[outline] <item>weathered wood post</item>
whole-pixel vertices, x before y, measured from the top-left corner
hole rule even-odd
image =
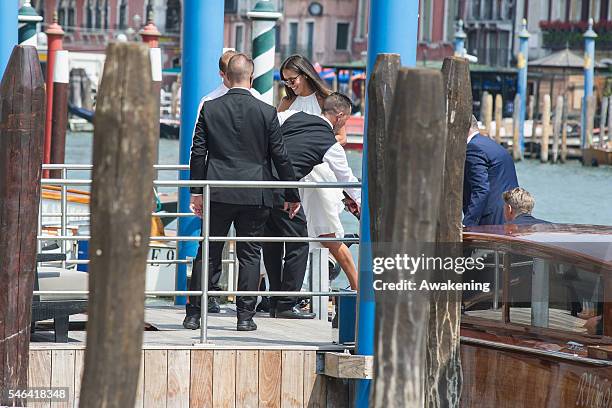
[[[96,109],[93,157],[93,177],[91,211],[90,276],[89,316],[83,380],[81,392],[80,406],[89,408],[104,407],[132,407],[135,402],[140,365],[144,320],[144,300],[146,259],[148,251],[153,201],[153,164],[157,161],[158,123],[153,120],[158,117],[158,103],[154,96],[149,51],[146,45],[139,43],[111,43],[106,50],[106,61]]]
[[[441,73],[433,70],[400,68],[389,124],[389,145],[394,149],[386,149],[385,158],[388,169],[384,195],[383,225],[380,240],[393,245],[374,246],[374,257],[391,257],[398,253],[410,256],[431,253],[431,243],[435,241],[441,192],[446,132],[446,113]],[[426,370],[426,340],[429,305],[427,292],[407,290],[403,291],[391,290],[376,292],[375,371],[370,400],[372,407],[421,407],[425,404],[424,381]],[[413,276],[409,270],[392,268],[375,277],[385,283],[409,281],[416,285],[429,278],[427,272],[419,269]]]
[[[382,214],[384,206],[383,195],[383,186],[386,180],[385,153],[388,148],[388,124],[393,101],[393,95],[396,86],[398,71],[400,67],[400,54],[378,54],[368,85],[369,122],[368,127],[368,162],[373,165],[368,166],[369,198],[369,205],[371,217],[370,227],[372,242],[380,242],[380,235],[382,227]]]
[[[612,140],[612,96],[610,96],[606,99],[608,99],[608,109],[607,126],[607,130],[608,140]],[[606,144],[604,138],[600,138],[600,144],[603,148]]]
[[[25,389],[27,385],[31,308],[36,267],[37,233],[44,138],[45,106],[45,90],[43,76],[36,49],[32,46],[15,46],[0,84],[0,203],[0,293],[0,405],[25,406],[25,400],[8,400],[7,389]]]
[[[593,95],[586,97],[586,121],[585,146],[582,148],[588,148],[592,147],[593,135],[594,120],[596,107],[596,97]]]
[[[489,100],[489,93],[488,91],[484,91],[481,96],[480,105],[480,121],[486,132],[488,132],[487,121],[487,116],[489,109],[490,111]]]
[[[599,131],[599,137],[600,145],[603,145],[602,140],[606,139],[605,138],[606,132],[606,127],[608,111],[608,97],[603,96],[601,102],[600,112]]]
[[[493,117],[493,96],[489,93],[487,93],[486,96],[486,105],[485,103],[486,108],[484,114],[484,126],[487,132],[488,137],[492,138],[491,125]]]
[[[502,144],[501,131],[503,124],[503,100],[501,94],[497,94],[495,100],[495,114],[496,130],[495,139],[498,144]]]
[[[550,128],[551,98],[549,94],[545,94],[543,102],[542,123],[542,135],[540,145],[540,158],[542,163],[548,162],[549,150]]]
[[[561,138],[561,130],[564,105],[564,100],[563,96],[559,95],[556,100],[555,110],[555,114],[553,132],[552,158],[552,163],[557,163],[559,156],[559,142]]]
[[[512,156],[515,161],[520,161],[522,158],[520,147],[520,111],[520,107],[521,99],[519,94],[517,94],[514,99],[513,114],[513,123],[512,121],[513,129],[513,145]],[[534,137],[535,133],[531,135]]]
[[[568,104],[568,100],[567,93],[564,97],[562,118],[561,141],[560,163],[565,163],[567,158],[567,126]]]
[[[462,240],[462,192],[467,136],[469,132],[472,110],[469,65],[466,59],[455,57],[446,57],[442,69],[446,98],[446,119],[447,133],[442,184],[442,190],[437,227],[438,256],[445,257],[449,256],[454,257],[461,256],[458,245]],[[427,343],[426,407],[458,407],[461,395],[462,377],[460,358],[460,313],[462,296],[460,291],[435,291],[430,293],[430,305],[429,328]],[[453,271],[436,271],[436,281],[459,281],[461,277]]]

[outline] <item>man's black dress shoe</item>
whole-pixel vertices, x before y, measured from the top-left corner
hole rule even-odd
[[[200,328],[200,316],[198,315],[192,315],[190,316],[186,316],[183,322],[183,327],[187,329],[196,330]]]
[[[216,297],[210,297],[208,300],[208,313],[220,313],[220,306]]]
[[[288,310],[281,311],[277,310],[275,316],[276,318],[295,319],[312,319],[316,316],[314,313],[304,312],[297,305],[292,308]]]
[[[248,319],[246,320],[238,321],[237,326],[237,330],[240,331],[253,331],[257,329],[257,326],[253,320],[254,319]]]

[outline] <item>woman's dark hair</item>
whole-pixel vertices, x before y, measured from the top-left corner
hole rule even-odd
[[[301,55],[293,55],[289,57],[281,64],[280,71],[281,80],[285,80],[283,73],[285,69],[294,71],[303,76],[317,95],[321,98],[325,98],[331,94],[332,92],[318,74],[309,60]],[[286,95],[292,100],[297,96],[291,88],[286,85],[285,86]]]

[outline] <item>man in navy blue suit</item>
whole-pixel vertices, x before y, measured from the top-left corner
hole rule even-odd
[[[476,119],[472,115],[472,122],[467,141],[466,159],[464,174],[463,203],[463,226],[492,225],[499,225],[504,224],[504,202],[501,194],[518,186],[518,183],[513,159],[505,149],[493,140],[480,134]]]
[[[520,187],[518,187],[503,193],[504,207],[504,217],[507,224],[524,225],[546,224],[550,224],[550,222],[536,218],[531,215],[533,209],[535,205],[535,201],[531,194],[526,190]]]

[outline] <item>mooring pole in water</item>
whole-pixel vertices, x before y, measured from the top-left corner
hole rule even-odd
[[[0,173],[0,268],[0,406],[25,406],[26,400],[18,397],[9,399],[8,390],[26,389],[27,383],[32,293],[36,271],[37,235],[37,223],[39,211],[42,146],[44,129],[45,101],[44,81],[36,49],[31,46],[16,46],[6,67],[0,86]]]
[[[416,60],[418,17],[418,2],[409,0],[389,0],[384,2],[378,1],[370,1],[367,69],[368,75],[372,72],[378,53],[395,53],[400,55],[403,66],[416,66]],[[362,209],[360,229],[359,278],[358,310],[356,336],[357,353],[363,355],[373,355],[374,349],[375,298],[372,284],[373,280],[370,229],[370,215],[368,197],[368,155],[367,138],[364,137],[362,175]],[[355,407],[368,407],[371,380],[358,380],[356,386]],[[366,111],[366,135],[367,133],[368,114]]]
[[[14,1],[0,1],[0,78],[2,77],[11,55],[14,46],[18,44],[18,3]]]
[[[517,57],[518,79],[518,84],[517,91],[520,96],[518,124],[519,140],[519,146],[520,158],[515,158],[515,160],[519,160],[523,158],[524,154],[524,127],[527,102],[527,81],[528,59],[528,40],[530,36],[529,32],[527,30],[527,19],[522,19],[522,28],[519,34],[519,52]],[[535,134],[531,136],[535,141]]]
[[[37,24],[43,20],[43,19],[31,5],[30,1],[26,1],[22,7],[18,11],[18,22],[19,20],[18,39],[19,45],[30,45],[35,47],[38,45],[37,38]]]
[[[464,57],[466,52],[465,51],[465,40],[467,36],[463,29],[464,24],[462,19],[457,21],[457,30],[454,34],[454,55],[460,57]]]
[[[46,78],[47,94],[46,116],[45,125],[44,151],[43,162],[46,164],[51,163],[51,150],[53,102],[54,86],[53,88],[55,63],[57,51],[62,50],[63,46],[63,40],[64,32],[58,22],[57,11],[53,17],[53,23],[47,28],[46,32],[48,40],[47,63],[47,74]],[[43,170],[43,178],[49,177],[49,170]]]
[[[52,115],[52,125],[50,155],[50,163],[57,164],[64,164],[65,160],[65,146],[68,115],[68,100],[69,74],[69,51],[61,50],[56,52],[56,63],[53,80],[54,84]],[[50,170],[50,178],[62,178],[62,169]]]
[[[180,147],[179,164],[189,164],[193,133],[198,114],[197,108],[202,97],[218,86],[221,80],[218,73],[218,60],[222,53],[223,47],[224,0],[184,0],[183,5],[183,36],[182,73]],[[178,221],[178,232],[180,236],[200,236],[201,220],[195,217],[180,217]],[[194,242],[179,242],[177,246],[178,250],[178,259],[184,259],[188,256],[195,257],[198,243]],[[189,188],[179,188],[179,212],[189,212],[190,196]],[[186,290],[186,264],[177,264],[176,285],[176,290]],[[189,171],[180,171],[180,180],[189,180]],[[181,296],[175,298],[175,304],[182,305],[186,303],[186,298]]]
[[[589,98],[593,95],[594,67],[595,49],[595,39],[597,38],[597,34],[593,30],[593,19],[590,17],[587,31],[583,34],[585,51],[584,56],[584,94],[581,117],[581,147],[584,148],[589,147],[588,142],[589,136],[587,135],[588,123],[587,107]]]

